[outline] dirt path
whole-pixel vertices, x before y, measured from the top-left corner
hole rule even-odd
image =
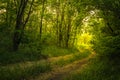
[[[78,70],[79,68],[79,70],[83,68],[89,61],[89,59],[93,57],[95,54],[94,53],[92,54],[88,57],[81,60],[76,61],[72,63],[62,67],[54,67],[52,71],[50,72],[45,73],[41,74],[37,77],[33,79],[30,80],[63,80],[64,77],[68,76],[73,72]]]

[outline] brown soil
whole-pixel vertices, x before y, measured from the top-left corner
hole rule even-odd
[[[88,57],[81,60],[76,61],[72,63],[62,67],[54,67],[53,65],[53,70],[49,72],[41,74],[33,79],[33,78],[30,80],[63,80],[64,77],[68,76],[72,73],[78,70],[79,70],[79,71],[83,69],[81,68],[84,68],[88,63],[90,58],[92,58],[95,54],[94,53],[92,54]]]

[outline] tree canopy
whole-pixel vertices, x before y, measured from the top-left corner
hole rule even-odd
[[[45,49],[50,46],[54,46],[58,48],[69,49],[76,49],[80,52],[82,47],[85,47],[95,51],[98,54],[106,57],[106,58],[115,60],[119,58],[120,56],[120,4],[120,0],[0,0],[0,54],[5,55],[5,53],[14,53],[18,55],[22,53],[26,53],[24,54],[30,53],[29,56],[39,54],[40,57],[44,53],[44,49]],[[0,63],[1,64],[2,60]]]

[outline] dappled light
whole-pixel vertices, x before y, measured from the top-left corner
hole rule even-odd
[[[0,80],[120,80],[120,61],[119,63],[120,57],[120,8],[120,0],[0,0]]]
[[[92,35],[91,35],[88,33],[83,33],[85,34],[81,34],[78,38],[77,42],[77,46],[78,50],[82,51],[80,50],[84,49],[88,49],[92,48],[92,44],[91,43],[92,39]]]

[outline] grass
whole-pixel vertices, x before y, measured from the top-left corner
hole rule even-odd
[[[5,65],[18,63],[28,61],[34,61],[39,60],[44,58],[44,55],[42,55],[39,53],[26,52],[22,51],[24,52],[20,51],[16,52],[9,52],[8,51],[0,53],[0,64],[1,66]]]
[[[53,46],[49,46],[45,48],[43,48],[42,53],[43,54],[41,54],[35,50],[35,52],[33,48],[33,50],[28,49],[22,50],[22,49],[16,52],[11,52],[11,53],[6,51],[4,54],[4,52],[0,53],[1,54],[0,59],[0,80],[23,80],[30,79],[30,77],[32,78],[42,73],[49,71],[51,71],[52,67],[57,65],[58,66],[63,66],[73,62],[77,60],[79,60],[86,57],[91,53],[90,51],[85,49],[86,50],[82,50],[82,52],[79,52],[75,49],[65,49]],[[46,62],[46,60],[39,60],[44,58],[44,56],[42,55],[48,56],[50,58],[54,57],[58,57],[60,56],[62,57],[66,55],[72,55],[72,56],[64,58],[61,58],[54,61]],[[26,64],[28,62],[30,62],[30,64]],[[24,62],[25,64],[23,64]],[[40,62],[41,61],[43,62]],[[17,63],[19,64],[16,64]]]
[[[120,71],[119,73],[120,69],[120,65],[115,66],[110,62],[109,61],[109,60],[103,58],[101,59],[96,58],[92,60],[89,65],[82,70],[79,71],[79,72],[71,74],[71,76],[65,78],[64,80],[120,80]]]
[[[69,49],[61,48],[54,46],[47,46],[43,47],[43,49],[41,53],[39,53],[41,52],[33,47],[32,48],[28,47],[27,47],[23,49],[18,50],[20,51],[15,52],[5,51],[1,51],[0,54],[0,66],[11,64],[13,64],[29,61],[35,61],[46,58],[51,57],[65,56],[66,55],[75,53],[78,51],[74,48],[75,49]]]
[[[27,66],[27,68],[24,64],[24,66],[18,65],[11,67],[6,67],[8,66],[4,67],[0,67],[0,80],[25,80],[30,77],[33,77],[41,73],[46,72],[51,70],[51,68],[50,64],[49,64],[45,62],[41,62],[43,63],[38,63],[34,64],[31,66]]]
[[[68,48],[70,49],[62,48],[58,47],[53,45],[54,46],[45,46],[43,47],[42,54],[48,56],[49,57],[53,57],[64,56],[70,54],[72,54],[78,52],[78,50],[74,48]]]
[[[65,58],[61,58],[61,59],[53,63],[55,65],[59,66],[63,66],[78,60],[80,60],[89,56],[91,53],[89,50],[86,50],[81,53],[79,52],[80,53],[75,53],[70,57]]]

